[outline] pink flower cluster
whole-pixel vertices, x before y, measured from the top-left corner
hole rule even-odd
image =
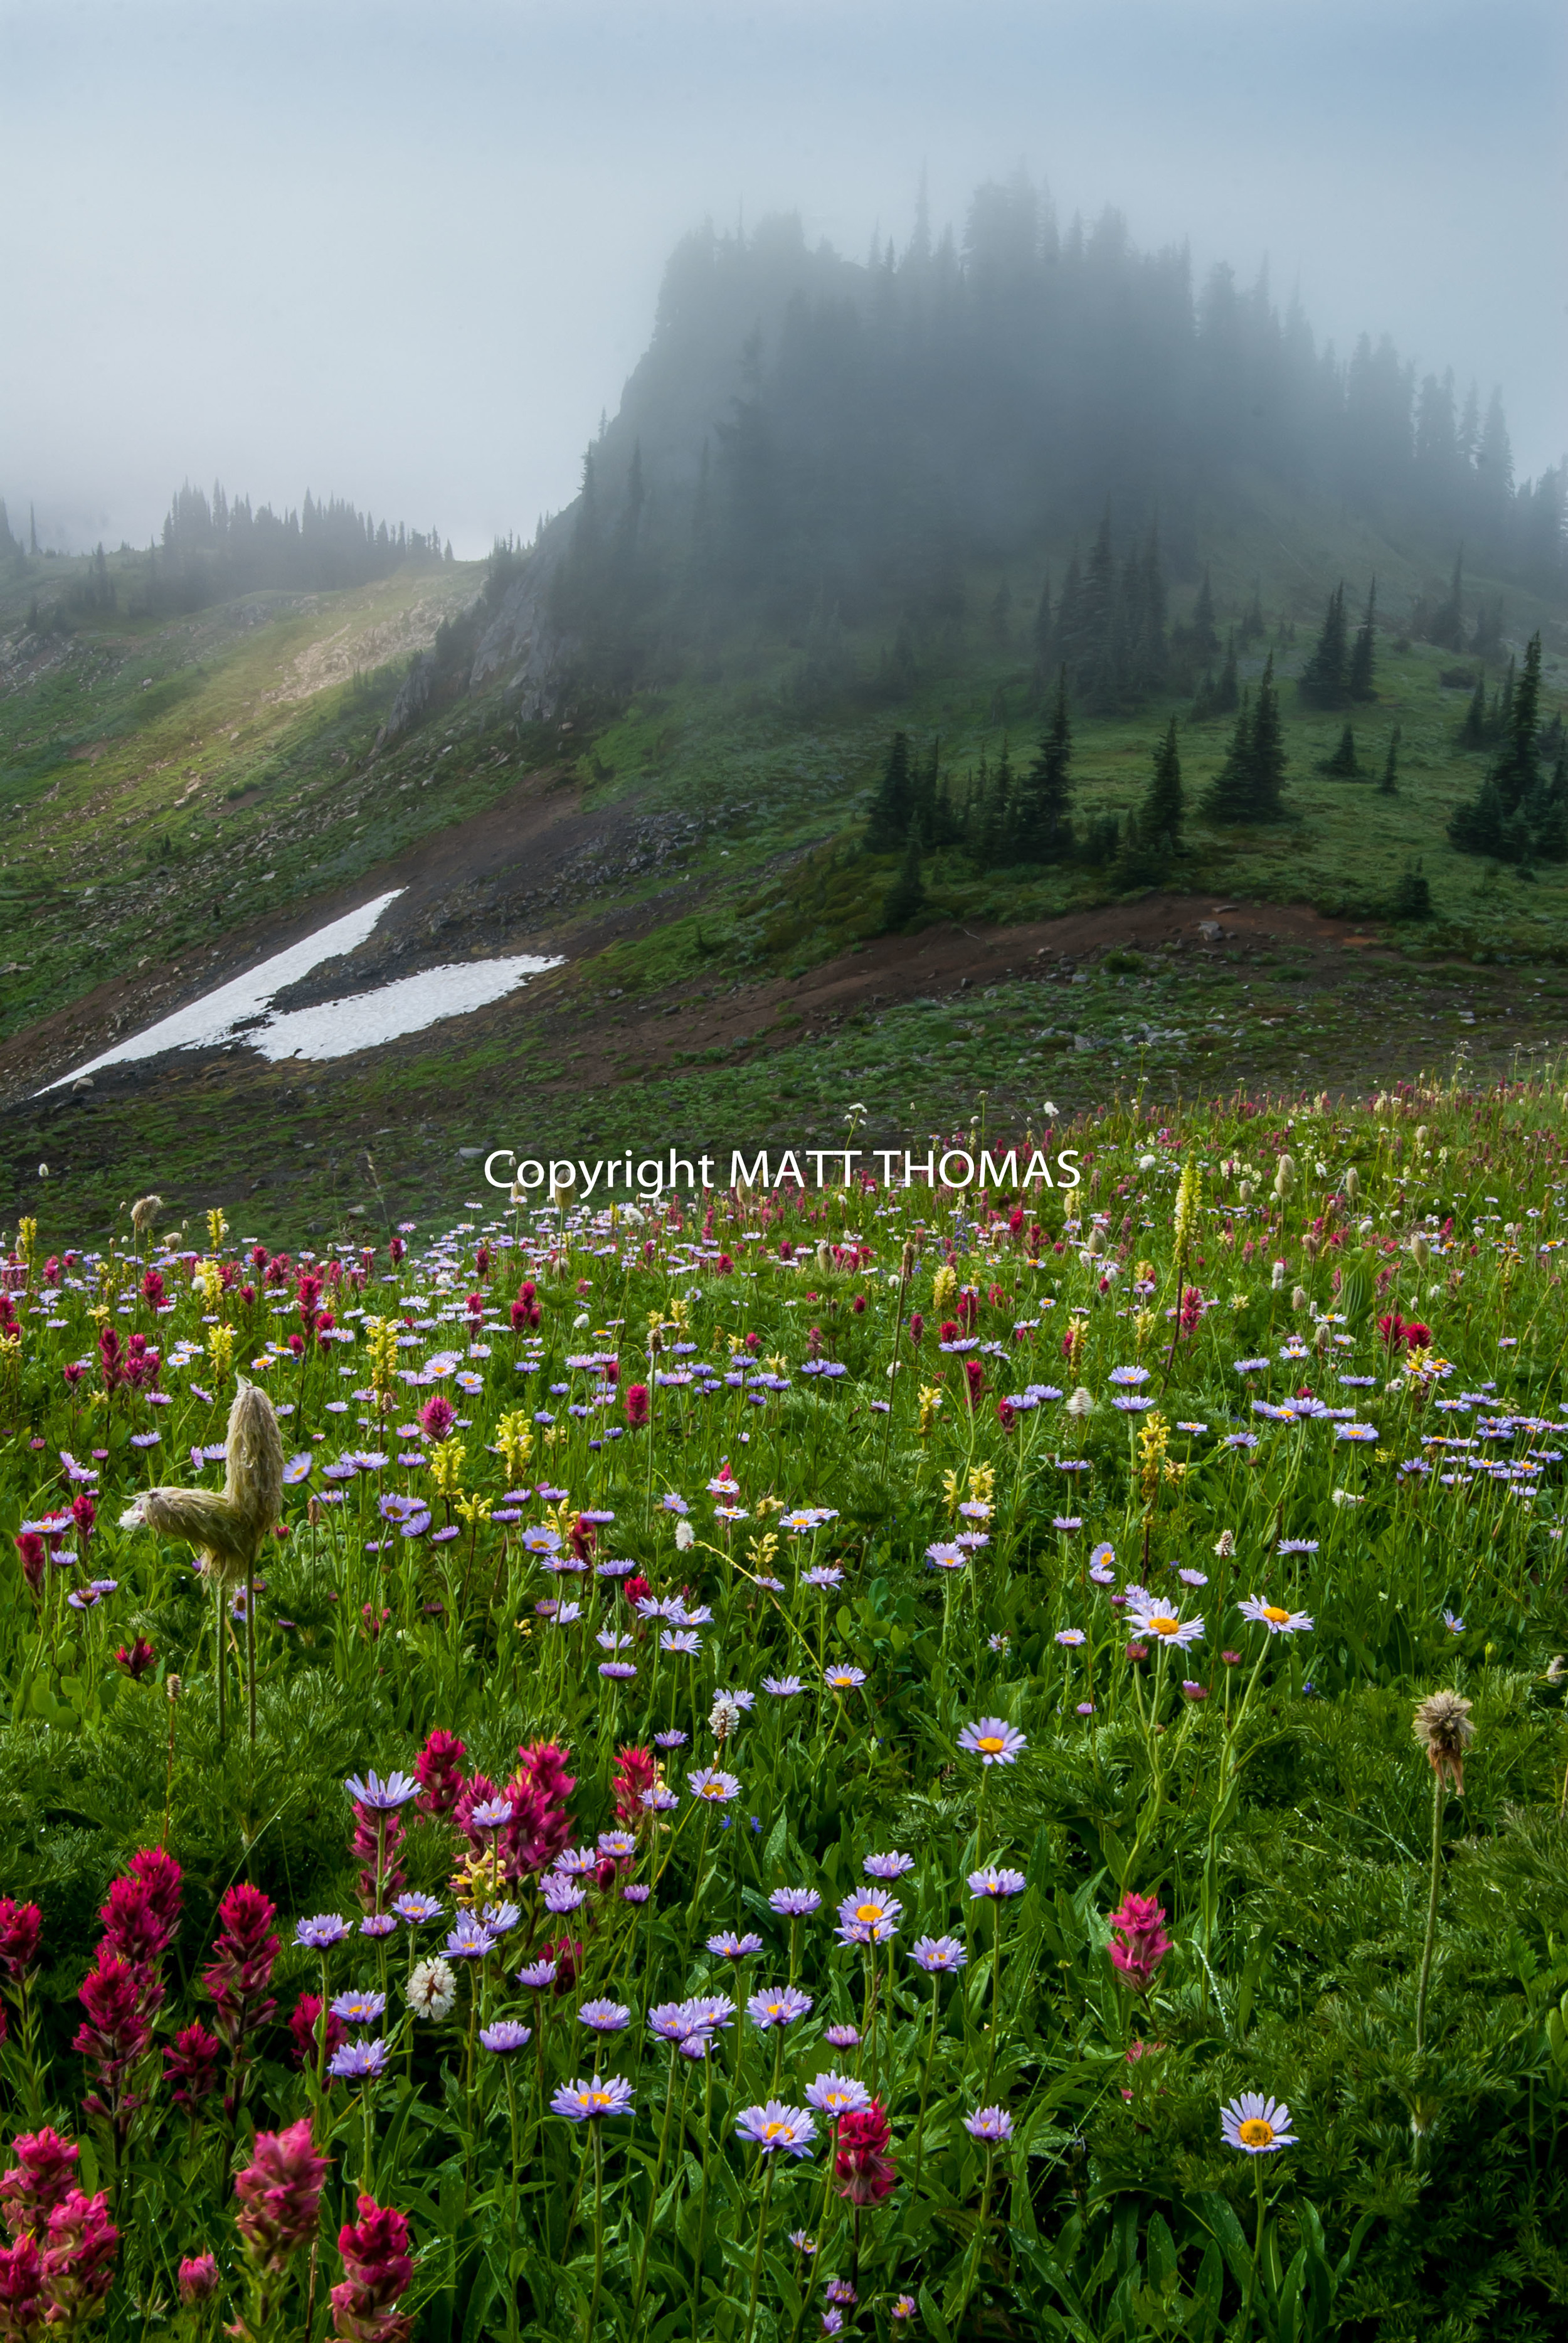
[[[519,1746],[518,1769],[501,1790],[484,1774],[463,1780],[450,1813],[453,1821],[476,1854],[484,1852],[492,1839],[500,1850],[505,1875],[513,1883],[544,1871],[569,1841],[571,1825],[567,1805],[577,1781],[567,1770],[568,1750],[548,1741]],[[497,1833],[474,1829],[471,1817],[476,1807],[500,1795],[511,1804],[510,1820]]]
[[[1127,1891],[1119,1908],[1111,1914],[1109,1923],[1114,1939],[1110,1947],[1111,1960],[1121,1978],[1132,1991],[1147,1993],[1162,1961],[1173,1947],[1164,1927],[1167,1914],[1154,1898]]]
[[[403,2213],[381,2207],[363,2192],[357,2197],[358,2222],[343,2226],[337,2240],[346,2277],[330,2290],[334,2335],[354,2343],[406,2343],[412,2331],[412,2318],[397,2313],[397,2303],[410,2283],[414,2266],[408,2248],[408,2227]]]
[[[88,2198],[75,2183],[78,2147],[47,2127],[13,2141],[14,2165],[0,2178],[0,2207],[12,2243],[0,2249],[0,2338],[29,2338],[56,2331],[77,2333],[96,2313],[112,2285],[120,2234],[108,2217],[106,2190]]]
[[[134,2087],[133,2074],[151,2046],[154,2023],[166,1996],[160,1968],[179,1924],[183,1890],[181,1866],[160,1847],[136,1852],[126,1873],[115,1880],[99,1916],[104,1930],[92,1968],[77,1992],[85,2014],[73,2045],[95,2077],[84,2103],[89,2113],[107,2120],[122,2143],[146,2094]]]

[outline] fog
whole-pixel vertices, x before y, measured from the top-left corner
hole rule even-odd
[[[1196,270],[1227,258],[1245,283],[1266,263],[1277,296],[1297,287],[1320,341],[1391,333],[1404,358],[1503,391],[1520,478],[1559,461],[1568,442],[1568,290],[1563,269],[1564,15],[1556,6],[1246,0],[1246,5],[1000,5],[1000,0],[760,0],[754,7],[678,0],[533,5],[118,5],[39,0],[1,6],[0,496],[50,544],[146,543],[183,478],[281,505],[335,493],[476,555],[575,494],[584,447],[646,345],[665,258],[685,230],[798,210],[809,236],[860,258],[874,234],[908,237],[922,169],[934,227],[961,225],[974,184],[1022,166],[1049,186],[1060,217],[1118,205],[1140,246],[1190,239]]]

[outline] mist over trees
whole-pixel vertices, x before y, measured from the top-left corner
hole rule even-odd
[[[1224,266],[1196,286],[1185,248],[1138,251],[1118,213],[1060,226],[1048,197],[1021,175],[976,192],[962,238],[932,239],[922,203],[907,245],[876,244],[864,264],[806,244],[797,218],[772,219],[748,235],[704,229],[682,241],[668,266],[649,348],[628,382],[620,410],[590,447],[553,583],[553,613],[599,670],[624,674],[750,627],[790,634],[819,687],[846,668],[845,630],[890,628],[888,682],[906,681],[932,638],[965,620],[1036,665],[1042,698],[1064,665],[1080,704],[1112,710],[1162,689],[1174,654],[1181,689],[1221,662],[1211,599],[1193,620],[1207,643],[1176,642],[1166,628],[1167,574],[1197,583],[1199,521],[1279,492],[1326,498],[1452,553],[1455,544],[1545,591],[1568,587],[1563,470],[1516,484],[1502,400],[1415,370],[1385,338],[1362,337],[1346,357],[1318,343],[1298,302],[1278,307],[1264,276],[1247,287]],[[967,608],[965,578],[977,562],[1017,566],[988,610]],[[1043,574],[1042,547],[1078,546],[1055,580]],[[1327,689],[1357,698],[1348,621],[1345,671]]]
[[[117,608],[154,615],[194,611],[246,593],[268,589],[324,591],[363,584],[388,575],[405,564],[432,568],[453,558],[437,529],[425,534],[374,519],[339,498],[317,501],[307,490],[301,508],[276,514],[266,504],[254,508],[247,497],[229,499],[219,483],[210,495],[187,482],[174,495],[159,537],[141,554],[123,547],[112,564],[101,544],[65,595],[66,608],[83,614],[104,615]],[[0,502],[0,558],[24,563],[39,553],[35,528],[28,548],[14,535]]]

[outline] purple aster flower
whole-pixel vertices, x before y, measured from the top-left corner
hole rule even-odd
[[[336,1996],[331,2004],[332,2015],[347,2022],[363,2026],[375,2022],[384,2016],[387,1996],[381,1992],[351,1990]]]
[[[542,1958],[520,1968],[516,1974],[516,1982],[527,1990],[539,1991],[548,1988],[555,1983],[558,1972],[558,1964],[554,1958]]]
[[[802,1681],[798,1675],[790,1674],[782,1677],[766,1676],[762,1679],[762,1689],[773,1698],[786,1699],[797,1696],[802,1691]]]
[[[842,1899],[839,1906],[839,1940],[843,1943],[867,1945],[887,1941],[896,1934],[902,1905],[881,1887],[857,1889]]]
[[[630,2113],[632,2105],[632,2087],[625,2077],[618,2077],[578,2080],[560,2086],[551,2097],[551,2111],[575,2123],[597,2121],[606,2117]]]
[[[989,2146],[1006,2143],[1013,2137],[1013,2118],[1007,2109],[999,2105],[978,2109],[963,2118],[964,2127],[973,2137]]]
[[[336,2079],[363,2081],[379,2077],[384,2070],[387,2055],[387,2045],[380,2037],[370,2039],[362,2037],[343,2045],[331,2056],[328,2071]]]
[[[845,2114],[862,2110],[870,2105],[870,2094],[866,2085],[858,2079],[830,2071],[818,2076],[805,2089],[804,2097],[810,2107],[836,2121]]]
[[[731,1931],[720,1933],[707,1938],[707,1949],[716,1956],[736,1961],[749,1957],[762,1949],[762,1938],[753,1932],[741,1934]]]
[[[688,1774],[688,1785],[694,1796],[714,1803],[727,1804],[738,1795],[740,1786],[738,1777],[718,1768],[701,1768]]]
[[[809,2014],[813,2006],[812,1997],[792,1986],[754,1993],[748,1998],[747,2007],[754,2024],[761,2030],[786,2026]]]
[[[922,1970],[931,1975],[954,1973],[968,1963],[968,1955],[960,1940],[950,1936],[936,1937],[925,1936],[917,1940],[910,1951],[910,1956]]]
[[[399,1895],[393,1902],[392,1911],[410,1927],[427,1924],[439,1917],[443,1908],[439,1900],[428,1895],[410,1892]]]
[[[493,1948],[488,1933],[471,1914],[460,1914],[455,1926],[448,1932],[445,1947],[446,1956],[449,1959],[484,1958]]]
[[[872,1853],[863,1859],[862,1869],[866,1875],[881,1881],[892,1881],[915,1869],[915,1858],[911,1855],[896,1850],[886,1853]]]
[[[968,1883],[971,1896],[978,1899],[1008,1899],[1023,1893],[1027,1885],[1025,1875],[1017,1870],[988,1866],[969,1875]]]
[[[607,2034],[623,2031],[629,2022],[630,2012],[628,2007],[605,1998],[583,2003],[578,2014],[579,2022],[596,2033]]]
[[[1028,1745],[1026,1735],[1000,1718],[984,1717],[963,1726],[959,1736],[959,1747],[968,1754],[978,1755],[986,1768],[995,1764],[1009,1765],[1015,1763],[1020,1753]]]
[[[532,2037],[532,2029],[517,2020],[499,2020],[479,2029],[478,2038],[484,2049],[498,2055],[508,2055],[522,2049]]]
[[[852,2024],[832,2025],[824,2029],[824,2039],[830,2047],[839,2050],[846,2050],[858,2047],[861,2038],[859,2031]]]
[[[397,1924],[395,1916],[390,1913],[367,1915],[359,1923],[359,1934],[376,1940],[394,1934]]]
[[[783,1886],[772,1891],[769,1899],[771,1909],[781,1916],[792,1918],[809,1916],[820,1908],[821,1897],[818,1891],[810,1887]]]
[[[415,1777],[396,1770],[383,1779],[372,1769],[363,1781],[357,1776],[347,1777],[346,1786],[353,1800],[373,1812],[394,1812],[417,1795],[419,1785]]]
[[[816,2135],[815,2118],[803,2108],[791,2107],[771,2099],[764,2105],[755,2105],[742,2111],[736,2125],[739,2136],[769,2155],[782,2151],[799,2158],[809,2154]]]
[[[348,1923],[336,1914],[317,1916],[297,1922],[295,1943],[303,1948],[324,1951],[346,1940],[351,1932]]]

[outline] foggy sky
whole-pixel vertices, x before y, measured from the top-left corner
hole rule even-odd
[[[1249,283],[1266,258],[1278,297],[1297,286],[1320,340],[1389,331],[1407,358],[1503,391],[1521,478],[1560,459],[1568,445],[1563,9],[1540,1],[1355,0],[528,0],[317,1],[0,0],[0,485],[15,527],[35,502],[44,542],[147,541],[183,478],[282,506],[334,493],[477,554],[575,494],[583,448],[647,342],[664,258],[687,228],[798,209],[808,234],[860,259],[874,231],[906,241],[923,166],[935,227],[961,221],[971,186],[1022,165],[1048,184],[1061,218],[1116,203],[1141,246],[1190,239],[1197,269],[1226,258]]]

